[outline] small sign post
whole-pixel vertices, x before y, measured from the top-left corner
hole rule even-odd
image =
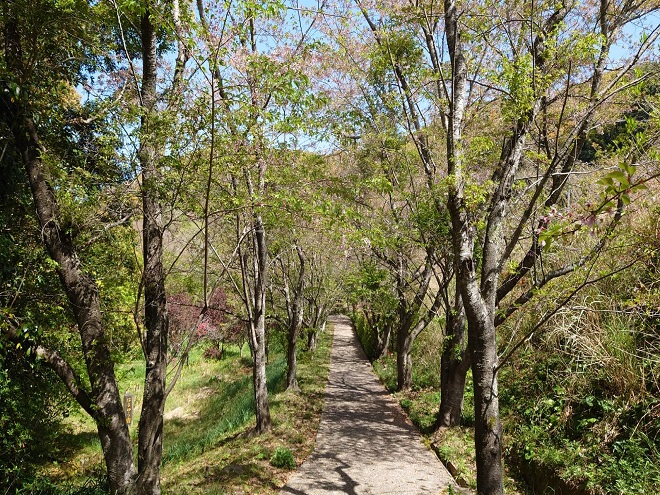
[[[127,424],[130,426],[132,424],[133,410],[133,395],[129,393],[124,393],[124,410]]]

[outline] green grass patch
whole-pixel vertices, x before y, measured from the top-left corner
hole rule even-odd
[[[296,465],[295,459],[291,450],[287,448],[283,447],[276,447],[270,459],[270,464],[275,467],[280,468],[291,469],[295,469]]]
[[[227,346],[222,360],[205,359],[203,346],[193,350],[180,378],[168,399],[165,410],[163,467],[162,474],[163,492],[172,495],[244,493],[249,494],[277,494],[286,481],[292,468],[302,463],[312,450],[323,404],[325,385],[328,377],[332,329],[330,324],[327,332],[320,334],[316,351],[309,352],[298,349],[298,378],[300,393],[285,392],[286,364],[284,352],[275,345],[271,349],[267,371],[270,407],[273,430],[259,437],[253,434],[254,423],[252,377],[249,355],[240,356],[238,347]],[[59,436],[61,453],[57,461],[45,466],[30,493],[42,493],[46,495],[100,495],[104,489],[98,480],[103,478],[104,464],[94,422],[83,411],[73,411],[67,421],[66,432]],[[130,429],[136,447],[145,367],[142,361],[119,364],[117,370],[120,391],[134,394],[134,417]],[[279,459],[284,451],[290,452],[293,463],[289,460],[282,466],[271,465],[272,457]]]
[[[476,460],[474,442],[474,429],[461,427],[459,428],[444,428],[437,431],[431,439],[431,445],[433,449],[459,485],[459,486],[476,489]]]
[[[377,375],[381,381],[390,392],[394,392],[397,387],[397,370],[396,355],[392,354],[387,354],[373,362],[373,367]]]
[[[420,430],[423,434],[429,434],[433,432],[437,423],[439,410],[440,398],[440,392],[433,389],[428,389],[419,391],[413,391],[406,393],[401,393],[397,394],[401,404],[410,419]]]

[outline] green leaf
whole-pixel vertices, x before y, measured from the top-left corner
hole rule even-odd
[[[619,182],[621,183],[625,182],[628,183],[628,179],[626,174],[622,171],[615,171],[610,173],[605,177],[615,179]]]
[[[612,177],[607,176],[600,179],[595,184],[608,186],[612,186],[614,185],[614,181]]]

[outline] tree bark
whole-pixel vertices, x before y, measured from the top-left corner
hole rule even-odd
[[[466,378],[467,372],[470,367],[470,359],[465,336],[465,315],[460,295],[457,294],[455,308],[447,312],[447,329],[441,357],[441,398],[438,427],[452,427],[460,425],[462,412]]]
[[[471,305],[466,310],[468,322],[469,343],[472,355],[472,368],[474,384],[475,418],[475,439],[477,470],[477,490],[480,495],[503,494],[502,447],[502,427],[499,414],[499,406],[498,383],[496,370],[498,362],[496,340],[496,332],[492,317],[486,309],[485,305]]]
[[[378,360],[387,352],[390,345],[390,341],[393,328],[391,322],[383,320],[384,326],[382,331],[376,326],[373,331],[375,334],[377,345],[375,352],[374,360]]]
[[[255,213],[254,217],[255,275],[254,312],[250,327],[251,333],[250,337],[252,345],[254,362],[253,367],[253,382],[255,402],[256,432],[260,434],[269,431],[271,426],[267,386],[266,361],[265,310],[266,306],[267,272],[267,248],[265,236],[265,230],[261,216]]]
[[[412,359],[411,354],[413,339],[411,339],[409,333],[403,329],[400,329],[397,333],[397,391],[406,391],[411,389],[412,385]]]
[[[138,155],[142,173],[143,230],[143,256],[144,268],[142,277],[145,305],[145,334],[142,342],[146,363],[146,370],[138,440],[138,494],[143,495],[159,495],[161,491],[160,484],[160,468],[163,444],[163,416],[166,394],[168,318],[166,305],[165,278],[163,267],[163,232],[160,202],[158,198],[159,178],[157,166],[157,149],[154,141],[153,116],[157,95],[157,72],[156,36],[149,10],[141,18],[143,73],[141,93],[142,108],[141,127],[141,144]]]
[[[288,309],[289,317],[287,359],[287,390],[297,390],[299,389],[296,377],[297,370],[296,347],[302,326],[303,320],[303,295],[306,259],[302,250],[299,246],[295,247],[300,264],[298,274],[298,279],[295,287],[293,301],[288,297],[287,305],[291,307]]]
[[[312,352],[316,350],[317,346],[317,341],[318,329],[314,328],[310,328],[308,332],[307,337],[307,350]]]

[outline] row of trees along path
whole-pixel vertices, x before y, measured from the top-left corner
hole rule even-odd
[[[281,495],[342,493],[351,494],[393,494],[404,495],[441,493],[450,486],[458,490],[453,479],[431,451],[424,446],[416,430],[406,419],[398,405],[394,402],[372,371],[370,364],[359,345],[347,317],[334,316],[334,337],[329,380],[327,385],[324,409],[319,428],[314,452],[289,481],[282,491]]]

